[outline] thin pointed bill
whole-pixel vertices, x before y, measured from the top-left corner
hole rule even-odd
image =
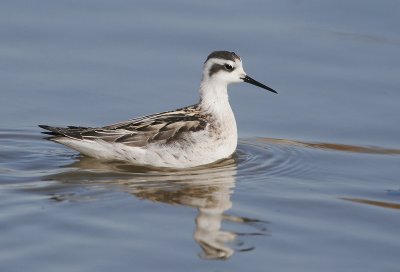
[[[246,76],[242,78],[243,81],[250,84],[257,86],[272,92],[277,94],[277,92],[273,89],[261,83],[246,75]]]

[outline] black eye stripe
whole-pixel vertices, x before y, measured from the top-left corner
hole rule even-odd
[[[214,74],[220,71],[221,70],[223,70],[227,72],[232,72],[234,69],[231,65],[227,64],[221,65],[223,64],[213,64],[210,69],[209,71],[209,75],[210,77]],[[229,65],[231,68],[232,69],[228,69],[225,65]]]

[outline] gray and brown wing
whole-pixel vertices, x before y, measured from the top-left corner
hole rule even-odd
[[[183,137],[188,133],[198,131],[205,129],[208,123],[207,117],[199,112],[194,106],[172,111],[150,115],[107,126],[98,128],[69,126],[65,128],[40,125],[41,128],[48,130],[45,134],[51,135],[50,139],[55,140],[60,137],[66,137],[78,140],[102,140],[108,142],[122,143],[131,146],[143,147],[150,143],[156,142],[161,144],[173,142]]]

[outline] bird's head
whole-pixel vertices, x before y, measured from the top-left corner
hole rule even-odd
[[[231,83],[237,83],[244,82],[252,84],[265,89],[272,92],[277,93],[276,91],[269,87],[253,79],[246,74],[243,68],[241,58],[233,52],[225,51],[213,51],[207,58],[204,64],[203,75],[203,81],[218,84],[227,85]]]

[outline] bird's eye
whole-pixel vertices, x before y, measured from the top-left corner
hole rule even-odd
[[[228,64],[224,64],[224,68],[228,70],[233,70],[233,67],[232,66]]]

